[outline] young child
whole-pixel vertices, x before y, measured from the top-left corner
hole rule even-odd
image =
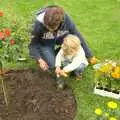
[[[64,41],[59,52],[58,53],[56,57],[56,61],[55,65],[56,69],[55,71],[57,76],[61,76],[72,71],[74,71],[75,75],[76,75],[76,79],[79,80],[81,79],[81,74],[84,69],[88,64],[88,62],[85,56],[85,53],[80,43],[80,41],[78,37],[74,35],[70,34],[68,35],[64,38]]]

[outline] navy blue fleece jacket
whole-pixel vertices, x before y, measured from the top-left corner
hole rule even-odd
[[[40,59],[41,55],[40,56],[40,51],[39,46],[41,45],[46,46],[55,47],[55,45],[61,45],[63,41],[63,39],[66,35],[71,34],[77,35],[80,38],[81,44],[85,52],[85,54],[87,58],[92,57],[91,51],[89,49],[85,41],[81,35],[76,28],[75,24],[74,24],[66,13],[64,15],[64,19],[59,28],[53,33],[52,33],[45,27],[44,22],[44,15],[46,11],[47,8],[42,9],[37,15],[36,18],[32,31],[31,36],[32,34],[32,39],[30,45],[29,43],[29,47],[30,55],[37,59]]]

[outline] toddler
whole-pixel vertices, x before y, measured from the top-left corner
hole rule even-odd
[[[76,79],[79,80],[81,79],[81,74],[84,69],[88,64],[87,58],[85,57],[85,53],[80,43],[80,39],[77,36],[70,34],[65,37],[62,45],[61,48],[56,57],[56,61],[55,66],[56,67],[55,71],[57,76],[67,75],[65,74],[68,73],[72,71],[74,71],[75,75],[76,75]]]

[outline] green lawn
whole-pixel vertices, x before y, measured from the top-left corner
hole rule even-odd
[[[101,60],[107,59],[120,60],[120,0],[4,0],[0,0],[0,10],[10,9],[15,12],[18,17],[23,17],[25,21],[28,21],[28,19],[31,19],[31,15],[38,9],[46,5],[53,4],[61,5],[71,17],[75,23],[76,23],[77,27],[82,34],[86,40],[94,55],[98,57]],[[95,116],[94,111],[96,107],[100,107],[104,109],[107,102],[112,99],[95,95],[93,93],[93,89],[94,71],[90,65],[85,71],[84,73],[84,77],[82,81],[75,81],[72,79],[69,83],[72,88],[77,100],[77,112],[76,119],[74,120],[96,120]],[[118,104],[120,109],[120,102],[116,100],[115,100]],[[32,63],[31,62],[28,64],[32,66]],[[11,12],[7,13],[11,15]],[[14,67],[16,67],[15,64]],[[23,64],[22,67],[24,66]]]

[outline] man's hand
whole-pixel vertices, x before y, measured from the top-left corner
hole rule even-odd
[[[38,60],[40,67],[43,71],[48,70],[49,67],[47,63],[41,58]]]
[[[96,64],[99,60],[94,56],[90,58],[89,61],[90,64]]]

